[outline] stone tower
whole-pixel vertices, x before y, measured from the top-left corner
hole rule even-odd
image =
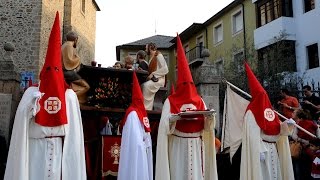
[[[70,30],[76,31],[80,35],[78,49],[82,64],[89,64],[94,58],[95,46],[96,11],[100,10],[95,0],[18,0],[7,0],[0,3],[0,47],[4,46],[5,42],[12,42],[16,48],[13,54],[12,53],[13,60],[21,72],[22,76],[27,76],[32,78],[36,83],[38,80],[38,74],[44,62],[47,48],[48,39],[55,16],[56,11],[59,11],[62,31],[62,38]]]

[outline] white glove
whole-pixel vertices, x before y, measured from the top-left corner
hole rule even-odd
[[[285,121],[287,124],[296,124],[296,122],[291,118]]]
[[[260,161],[264,161],[265,160],[265,156],[264,152],[261,152],[260,155]]]

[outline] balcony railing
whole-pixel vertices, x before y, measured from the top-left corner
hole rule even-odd
[[[189,63],[190,63],[198,59],[202,58],[201,54],[203,49],[206,47],[203,46],[197,46],[195,47],[190,50],[186,52],[186,58],[187,58]]]

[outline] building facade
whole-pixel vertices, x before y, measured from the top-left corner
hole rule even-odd
[[[80,35],[78,49],[83,64],[89,64],[94,57],[95,41],[96,15],[96,11],[100,10],[95,0],[79,0],[75,1],[61,0],[54,1],[46,0],[21,0],[17,1],[13,0],[6,0],[0,4],[0,40],[1,38],[0,44],[1,48],[7,42],[11,42],[15,45],[15,50],[12,55],[15,63],[21,72],[23,78],[30,78],[34,81],[37,81],[39,72],[44,62],[49,36],[56,12],[59,11],[62,32],[61,36],[63,37],[70,30],[74,30]]]
[[[218,76],[222,76],[226,78],[231,82],[233,78],[238,80],[234,82],[239,86],[242,86],[237,82],[242,83],[245,81],[239,81],[239,74],[244,74],[243,64],[244,60],[249,60],[254,66],[256,63],[256,52],[253,46],[253,33],[256,27],[255,22],[255,7],[250,0],[235,0],[202,24],[196,23],[193,24],[179,35],[183,43],[189,63],[192,67],[200,65],[203,60],[201,53],[204,48],[208,49],[210,52],[209,62],[213,65],[212,72]]]
[[[286,65],[281,71],[290,71],[297,72],[297,74],[303,81],[303,83],[309,83],[313,80],[314,81],[319,82],[320,71],[319,62],[320,24],[317,23],[320,17],[320,2],[315,0],[305,0],[301,1],[287,0],[251,0],[255,5],[257,10],[256,15],[257,28],[254,32],[254,43],[259,55],[259,60],[265,63],[270,63],[272,60],[265,55],[265,49],[275,47],[280,43],[284,43],[290,49],[288,49],[291,53],[287,56],[285,56],[280,60],[281,64]],[[274,38],[279,36],[282,38]]]

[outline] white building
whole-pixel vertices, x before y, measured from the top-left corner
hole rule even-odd
[[[319,52],[320,48],[320,0],[251,0],[256,6],[257,28],[254,32],[254,45],[260,56],[259,60],[263,59],[263,51],[266,47],[274,45],[270,42],[282,32],[288,33],[284,40],[288,45],[294,49],[295,55],[295,62],[292,62],[295,66],[294,70],[297,71],[299,76],[303,78],[305,83],[309,82],[313,79],[317,84],[320,80]]]

